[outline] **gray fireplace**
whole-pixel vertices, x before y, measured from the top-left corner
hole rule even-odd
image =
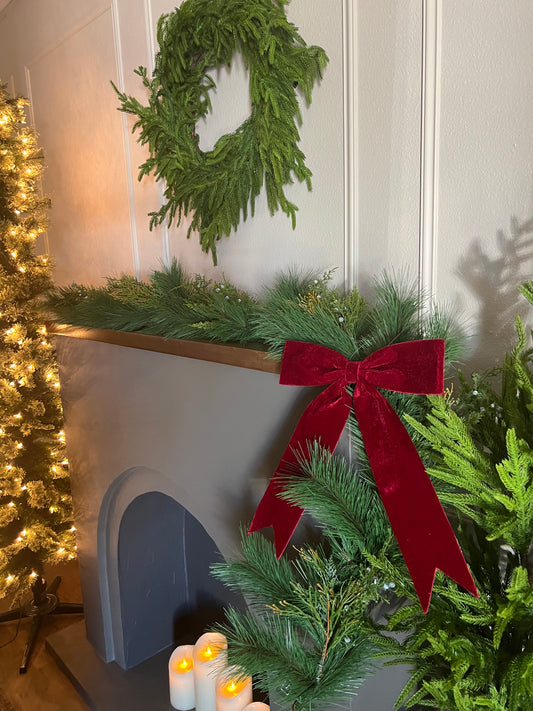
[[[208,574],[210,565],[221,558],[240,554],[240,526],[249,522],[306,403],[316,394],[316,390],[279,386],[277,373],[255,369],[246,358],[247,368],[145,349],[137,335],[133,347],[61,334],[56,339],[77,532],[80,575],[86,622],[71,626],[49,638],[49,647],[93,711],[168,711],[167,659],[174,644],[193,642],[230,605],[244,604]],[[352,707],[372,711],[388,711],[403,681],[394,670],[387,685],[380,681],[365,700],[365,693]]]

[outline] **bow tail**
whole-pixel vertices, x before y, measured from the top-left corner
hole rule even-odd
[[[303,509],[280,498],[279,494],[284,491],[287,476],[298,475],[299,460],[308,456],[308,443],[318,439],[324,447],[333,452],[338,443],[348,417],[351,404],[349,396],[344,389],[338,393],[338,386],[332,385],[327,388],[308,405],[298,423],[276,470],[254,514],[248,534],[269,526],[273,526],[276,553],[278,560],[286,548],[303,513]]]
[[[439,569],[464,588],[477,596],[476,587],[455,535],[411,438],[393,408],[380,392],[359,386],[354,394],[353,404],[375,481],[396,538],[407,566],[424,612],[428,611],[436,570]]]

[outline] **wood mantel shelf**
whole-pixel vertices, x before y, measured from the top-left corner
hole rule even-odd
[[[101,342],[116,345],[213,362],[272,373],[279,374],[280,370],[280,363],[272,358],[268,357],[268,351],[250,347],[189,340],[173,339],[160,336],[131,332],[102,329],[93,329],[67,325],[52,324],[48,328],[49,332],[55,336],[76,338]]]

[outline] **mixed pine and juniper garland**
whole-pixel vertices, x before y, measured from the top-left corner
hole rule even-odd
[[[285,342],[291,339],[315,343],[335,349],[350,359],[363,358],[380,347],[412,338],[445,338],[447,362],[457,361],[463,341],[461,330],[447,314],[434,308],[422,322],[420,316],[421,302],[415,282],[405,275],[385,275],[375,280],[372,294],[366,300],[356,288],[346,294],[331,285],[333,270],[321,274],[293,270],[278,276],[273,286],[258,294],[250,294],[225,280],[213,280],[199,274],[189,276],[174,259],[169,267],[153,272],[147,282],[128,275],[109,279],[104,287],[89,287],[78,284],[58,288],[47,298],[52,320],[84,327],[136,332],[166,337],[263,346],[276,358],[281,358]]]

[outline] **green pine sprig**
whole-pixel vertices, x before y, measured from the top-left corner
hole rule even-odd
[[[214,575],[232,588],[241,592],[250,603],[250,611],[243,613],[232,609],[227,612],[227,623],[219,628],[228,640],[229,661],[254,676],[257,686],[265,692],[270,692],[282,706],[308,710],[321,701],[340,699],[346,694],[353,694],[371,670],[370,657],[375,648],[375,641],[368,635],[364,623],[364,612],[368,604],[368,586],[364,577],[351,575],[345,561],[322,549],[302,548],[295,551],[292,559],[277,560],[274,547],[260,534],[243,535],[244,559],[218,564],[212,568]]]
[[[340,549],[348,562],[360,559],[362,550],[376,553],[383,549],[390,535],[390,526],[381,500],[374,484],[366,477],[361,477],[355,468],[351,467],[344,457],[334,455],[321,447],[318,442],[310,444],[307,456],[299,455],[298,476],[287,476],[284,480],[284,489],[280,497],[290,503],[303,508],[317,520],[325,536]]]

